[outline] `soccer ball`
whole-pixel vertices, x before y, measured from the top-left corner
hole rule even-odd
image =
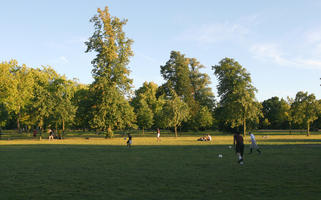
[[[229,149],[233,148],[231,147],[233,146],[229,146]]]
[[[221,154],[219,154],[218,157],[221,158],[224,156]]]

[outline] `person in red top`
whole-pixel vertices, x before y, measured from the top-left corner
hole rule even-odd
[[[233,144],[235,147],[236,153],[238,157],[238,163],[242,164],[240,165],[244,164],[243,161],[244,146],[243,137],[241,136],[239,130],[234,136]]]

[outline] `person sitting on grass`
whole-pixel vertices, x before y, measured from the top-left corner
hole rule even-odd
[[[212,138],[208,133],[207,137],[207,141],[211,141],[212,139]]]

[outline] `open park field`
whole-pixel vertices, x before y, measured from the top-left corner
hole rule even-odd
[[[212,142],[204,142],[196,141],[197,136],[162,137],[160,142],[157,142],[155,137],[133,137],[133,145],[131,149],[126,148],[126,140],[122,137],[117,137],[110,139],[97,138],[71,137],[60,140],[48,141],[48,139],[28,139],[0,140],[0,199],[129,199],[247,199],[295,199],[316,200],[321,198],[321,135],[315,133],[309,137],[302,135],[271,135],[263,136],[258,133],[256,138],[262,150],[262,155],[255,153],[248,155],[249,149],[248,137],[246,141],[245,156],[245,165],[239,165],[233,149],[229,147],[234,139],[229,135],[214,136]],[[217,156],[223,154],[222,158]]]

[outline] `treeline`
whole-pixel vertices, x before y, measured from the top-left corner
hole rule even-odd
[[[208,74],[200,72],[204,66],[196,59],[187,57],[178,51],[172,51],[168,61],[160,67],[160,72],[165,82],[160,86],[152,82],[146,82],[133,93],[132,88],[132,81],[129,77],[130,70],[128,69],[129,59],[133,54],[131,47],[133,41],[126,36],[122,29],[128,20],[121,20],[116,17],[111,17],[107,7],[103,10],[98,9],[98,13],[90,21],[95,25],[93,34],[86,43],[87,47],[86,52],[95,52],[96,56],[92,62],[93,68],[92,73],[94,80],[90,85],[81,84],[74,80],[70,80],[54,71],[51,67],[31,68],[24,65],[18,65],[16,60],[0,63],[0,126],[9,129],[17,128],[20,132],[22,127],[29,129],[36,128],[45,129],[50,127],[64,131],[66,127],[73,129],[88,129],[103,132],[108,136],[113,136],[113,130],[135,129],[140,128],[143,134],[145,129],[167,128],[173,130],[177,137],[177,130],[197,130],[214,129],[228,132],[241,130],[245,133],[249,129],[283,129],[306,128],[308,136],[310,128],[317,129],[321,124],[321,101],[316,99],[315,95],[304,92],[298,92],[294,98],[282,99],[274,97],[259,103],[254,96],[257,90],[252,84],[250,74],[236,60],[229,58],[225,58],[212,68],[219,82],[217,86],[219,100],[216,99],[209,85],[210,81]]]

